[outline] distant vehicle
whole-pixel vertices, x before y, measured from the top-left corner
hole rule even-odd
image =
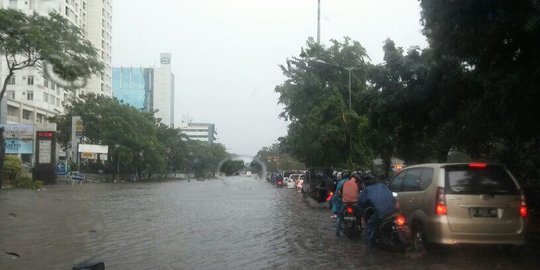
[[[288,179],[287,182],[287,187],[291,189],[295,188],[296,182],[296,180],[297,182],[300,176],[300,174],[291,174]]]
[[[305,178],[305,174],[301,174],[299,178],[296,182],[295,184],[295,188],[297,192],[302,192],[302,186]]]
[[[318,202],[321,203],[325,202],[328,195],[331,191],[333,178],[333,170],[329,168],[311,168],[306,171],[305,176],[305,180],[303,181],[302,190],[304,196],[308,196],[314,199]]]
[[[246,171],[246,175],[247,177],[251,177],[252,175],[251,171]]]
[[[483,163],[455,163],[453,164],[420,164],[404,168],[390,180],[389,187],[392,191],[397,193],[397,201],[401,210],[406,216],[412,231],[415,245],[423,248],[426,243],[451,244],[471,243],[478,244],[498,244],[521,245],[525,244],[525,236],[528,212],[524,194],[517,181],[505,167],[499,164]]]

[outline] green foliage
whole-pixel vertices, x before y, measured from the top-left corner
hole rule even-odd
[[[43,181],[33,181],[32,178],[28,177],[20,177],[14,182],[14,186],[17,188],[34,189],[41,189],[43,185]]]
[[[289,155],[280,147],[280,144],[273,144],[273,145],[265,147],[259,150],[255,157],[257,159],[266,165],[266,170],[270,172],[275,172],[279,170],[296,170],[305,168],[305,165]]]
[[[109,171],[116,171],[116,166],[120,167],[121,172],[130,172],[146,170],[159,173],[165,170],[167,156],[164,145],[158,138],[158,122],[151,114],[142,112],[133,107],[119,103],[116,99],[88,94],[81,97],[65,107],[65,114],[53,117],[52,121],[57,123],[58,135],[58,141],[66,147],[71,131],[71,116],[80,116],[83,122],[84,133],[87,143],[94,144],[109,145],[110,154]]]
[[[448,122],[455,127],[450,131],[457,139],[455,143],[456,148],[465,152],[476,158],[498,159],[510,166],[514,172],[522,177],[528,177],[540,174],[540,121],[536,120],[540,112],[540,94],[538,90],[540,83],[540,51],[537,46],[540,33],[540,4],[536,1],[491,1],[485,0],[452,2],[423,0],[421,3],[424,32],[428,38],[436,62],[454,61],[462,67],[464,76],[456,79],[465,80],[470,87],[455,88],[456,92],[448,92],[442,97],[448,100],[459,100],[451,109],[458,113]]]
[[[221,162],[229,157],[229,155],[226,151],[226,148],[222,144],[193,140],[189,140],[188,143],[189,165],[194,174],[196,178],[209,176],[210,174],[212,177],[217,170],[218,166]]]
[[[369,153],[363,152],[363,147],[357,145],[364,141],[356,139],[362,126],[363,119],[358,112],[362,110],[358,107],[366,89],[365,81],[367,66],[365,60],[367,56],[365,50],[358,42],[345,38],[343,43],[334,40],[329,48],[322,47],[310,38],[298,57],[289,58],[285,65],[280,66],[284,74],[287,78],[283,84],[277,86],[275,90],[280,96],[278,101],[286,107],[280,116],[290,122],[287,136],[281,139],[281,144],[285,152],[290,153],[299,160],[310,166],[341,166],[346,163],[363,163]],[[346,68],[354,68],[351,74],[353,111],[348,110],[348,99],[349,95],[348,86],[349,73]],[[354,146],[349,148],[352,139]]]
[[[20,177],[22,173],[22,164],[19,158],[18,157],[9,155],[5,157],[4,165],[3,170],[3,178],[13,182],[20,178]]]
[[[103,65],[98,58],[98,50],[88,41],[84,37],[83,31],[61,15],[53,12],[46,16],[42,16],[36,13],[29,15],[14,9],[0,9],[0,55],[3,55],[8,67],[5,80],[0,95],[1,101],[5,93],[6,87],[5,82],[12,76],[15,71],[40,64],[42,66],[51,65],[56,77],[67,82],[73,82],[80,79],[88,78],[93,74],[99,73],[103,69]],[[76,84],[67,84],[68,87],[76,88]]]
[[[239,172],[244,169],[245,165],[243,161],[241,160],[236,160],[228,159],[222,163],[220,168],[220,172],[225,174],[225,175],[229,176]]]

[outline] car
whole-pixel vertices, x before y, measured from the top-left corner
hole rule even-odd
[[[327,198],[329,193],[333,191],[331,189],[332,185],[333,173],[334,170],[330,168],[311,168],[306,171],[304,180],[302,186],[302,192],[305,197],[310,197],[316,201],[320,203],[325,202]]]
[[[525,244],[525,236],[528,213],[524,194],[514,176],[502,164],[486,163],[437,163],[414,165],[403,169],[392,178],[389,183],[389,188],[397,194],[397,202],[401,211],[407,216],[414,238],[414,245],[425,247],[426,243],[447,244],[505,244],[519,246]]]
[[[300,175],[301,174],[293,174],[289,175],[289,176],[287,180],[287,187],[291,189],[295,188],[296,181],[299,179]]]
[[[246,171],[246,175],[247,177],[251,177],[252,176],[252,172],[250,171]]]

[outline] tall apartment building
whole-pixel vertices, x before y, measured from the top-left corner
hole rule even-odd
[[[86,86],[75,93],[66,90],[59,85],[43,76],[41,68],[28,68],[16,71],[7,88],[6,95],[0,107],[2,109],[0,123],[17,124],[33,124],[45,122],[47,118],[63,112],[63,102],[68,100],[70,96],[76,94],[93,93],[112,96],[111,44],[112,0],[0,0],[0,8],[8,8],[17,9],[27,14],[37,13],[41,15],[46,15],[50,12],[57,12],[61,14],[71,22],[83,30],[87,39],[98,49],[105,68],[102,73],[89,79]],[[0,61],[0,78],[4,78],[7,74],[5,61]]]
[[[174,75],[171,71],[171,55],[168,53],[160,53],[160,66],[151,68],[135,67],[113,67],[113,95],[122,102],[148,112],[157,110],[155,117],[160,118],[163,123],[174,128]]]

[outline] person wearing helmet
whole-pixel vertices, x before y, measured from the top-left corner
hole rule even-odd
[[[343,209],[342,192],[342,188],[345,182],[349,180],[349,173],[348,171],[344,171],[338,174],[342,177],[340,181],[336,184],[336,189],[331,200],[332,200],[332,211],[337,219],[336,224],[336,236],[340,236],[341,225],[343,221],[344,216],[343,215]]]
[[[377,181],[375,177],[371,174],[365,174],[362,179],[364,187],[359,196],[357,207],[360,214],[363,215],[367,208],[372,207],[373,214],[368,219],[366,228],[362,236],[363,241],[367,246],[374,246],[375,235],[379,219],[389,214],[395,210],[395,199],[391,191],[383,182]]]

